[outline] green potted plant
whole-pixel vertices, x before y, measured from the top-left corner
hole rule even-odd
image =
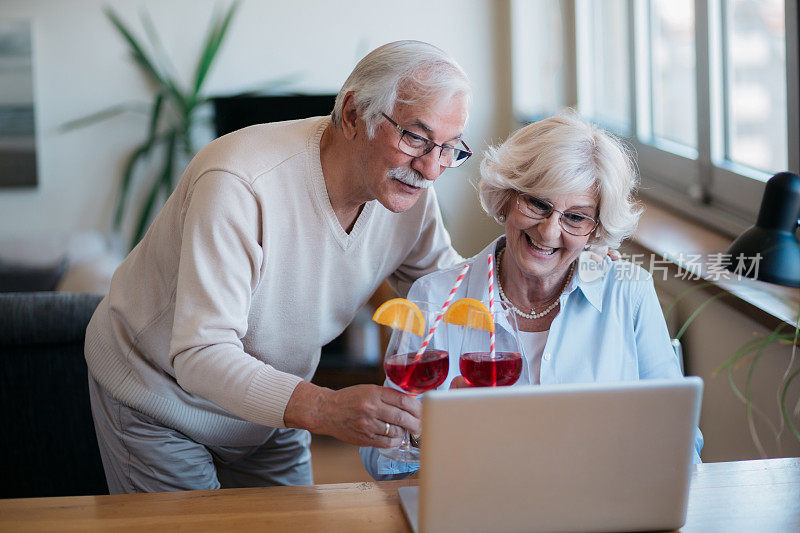
[[[764,422],[777,440],[787,428],[800,443],[800,430],[797,423],[800,418],[800,397],[790,405],[789,390],[793,383],[800,382],[800,368],[797,351],[800,344],[800,308],[798,308],[798,319],[793,325],[783,322],[768,333],[756,335],[742,345],[727,359],[713,370],[712,377],[725,373],[732,391],[736,397],[743,403],[749,431],[754,444],[762,457],[768,457],[755,426],[756,417]],[[778,425],[773,424],[769,417],[752,401],[752,388],[755,371],[759,362],[765,356],[774,352],[778,355],[788,355],[788,362],[780,383],[776,384],[776,404],[780,413]],[[706,307],[715,300],[731,295],[724,290],[710,296],[695,308],[676,333],[675,338],[679,341],[691,324]],[[716,285],[712,282],[704,282],[691,287],[677,295],[671,305],[665,312],[667,319],[676,308],[677,304],[691,294]],[[734,373],[746,366],[745,384],[743,389],[734,381]]]
[[[133,60],[154,87],[153,101],[147,110],[134,103],[122,103],[64,124],[61,130],[69,130],[89,125],[131,111],[149,113],[149,126],[144,140],[135,146],[125,165],[114,209],[113,230],[119,232],[126,214],[131,210],[135,211],[134,233],[129,245],[132,249],[142,238],[159,207],[159,202],[169,196],[183,168],[179,162],[191,158],[196,151],[191,135],[202,119],[201,111],[209,105],[210,99],[203,92],[204,84],[217,56],[240,2],[233,2],[223,11],[217,9],[212,16],[191,83],[186,88],[179,83],[149,15],[142,11],[141,20],[153,53],[148,52],[143,44],[112,8],[106,7],[103,11],[128,45]],[[154,166],[156,171],[145,184],[144,200],[138,206],[131,197],[133,182],[138,179],[137,171],[147,158],[161,153],[161,163]]]

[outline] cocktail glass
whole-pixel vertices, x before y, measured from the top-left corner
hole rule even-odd
[[[416,335],[411,324],[406,327],[395,328],[391,336],[384,359],[384,367],[388,380],[397,387],[409,394],[418,395],[438,387],[445,381],[449,370],[449,354],[447,350],[447,331],[446,324],[440,323],[424,351],[420,355],[418,352],[430,327],[434,322],[442,304],[414,301],[424,317],[425,332],[423,336]],[[381,454],[402,462],[419,462],[419,449],[411,445],[409,433],[405,431],[401,445],[397,448],[379,449]],[[408,313],[409,320],[413,319],[412,313]]]
[[[501,301],[495,303],[493,318],[495,329],[495,349],[493,357],[490,348],[491,339],[489,331],[466,326],[462,327],[462,337],[459,364],[461,374],[471,386],[478,387],[507,386],[512,385],[518,381],[525,361],[520,348],[518,323],[511,307]],[[467,323],[478,322],[468,317]],[[481,311],[468,310],[467,313],[476,313]]]

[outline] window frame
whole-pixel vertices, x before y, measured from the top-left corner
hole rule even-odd
[[[697,148],[696,155],[680,148],[663,149],[659,140],[642,140],[640,122],[647,111],[648,86],[630,70],[633,99],[633,135],[627,139],[639,154],[639,166],[642,177],[641,196],[658,201],[734,237],[752,224],[757,216],[766,181],[771,175],[736,163],[725,158],[727,128],[722,53],[711,46],[711,39],[718,39],[725,30],[722,14],[722,0],[695,0],[695,21]],[[797,74],[799,66],[797,48],[797,6],[792,0],[784,0],[786,33],[787,127],[788,169],[779,169],[798,173],[798,149],[792,150],[791,146],[800,147],[798,110]],[[647,0],[628,0],[630,42],[640,45],[629,49],[636,57],[636,71],[650,72],[641,64],[647,60],[648,50],[640,46],[650,36],[642,35],[643,17],[647,16]],[[712,99],[711,94],[720,94],[722,99]]]
[[[642,181],[640,196],[655,201],[730,236],[736,236],[755,222],[768,174],[724,159],[725,106],[721,99],[709,96],[724,91],[721,50],[711,46],[712,39],[719,39],[725,23],[721,18],[722,0],[695,0],[695,85],[697,128],[697,150],[650,138],[649,80],[637,73],[647,73],[647,78],[651,76],[649,61],[649,31],[642,31],[647,25],[648,0],[625,0],[627,9],[629,112],[629,134],[623,137],[636,153]],[[787,169],[780,169],[800,174],[800,55],[798,51],[798,8],[796,0],[784,0],[786,55]],[[564,101],[582,111],[578,97],[583,81],[579,78],[582,68],[580,27],[584,0],[561,0],[572,7],[563,10],[565,32],[574,35],[573,88],[566,90]],[[601,126],[623,136],[618,124],[605,124],[600,122]],[[539,117],[516,117],[524,121]]]

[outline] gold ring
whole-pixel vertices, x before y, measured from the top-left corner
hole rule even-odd
[[[391,427],[391,425],[387,422],[385,422],[385,429],[383,435],[383,436],[388,437]]]

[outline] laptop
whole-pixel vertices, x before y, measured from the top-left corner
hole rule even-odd
[[[423,400],[423,425],[419,487],[400,487],[401,506],[414,532],[592,531],[673,530],[685,524],[696,427],[698,423],[703,383],[698,377],[671,380],[465,389],[427,392]]]

